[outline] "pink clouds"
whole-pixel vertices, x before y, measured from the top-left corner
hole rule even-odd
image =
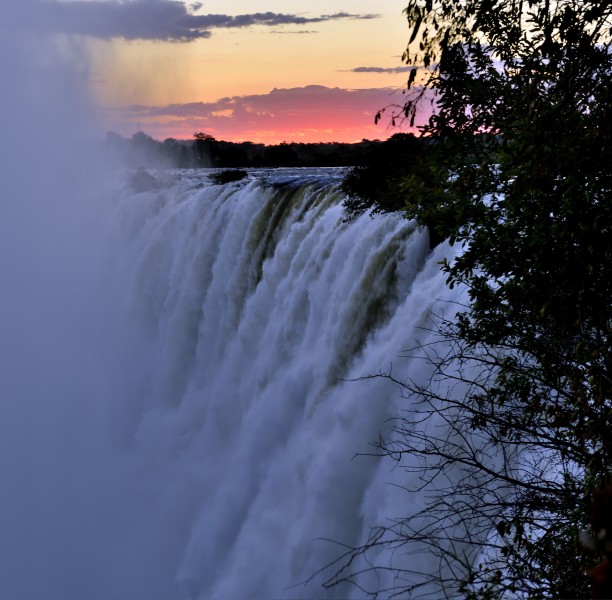
[[[124,109],[116,109],[108,112],[110,128],[124,135],[129,135],[140,129],[158,139],[170,137],[189,138],[195,131],[204,131],[220,139],[231,141],[249,140],[254,142],[275,143],[282,141],[294,142],[358,141],[364,138],[385,138],[399,130],[388,128],[388,121],[383,118],[378,126],[373,123],[377,112],[386,106],[403,104],[404,97],[401,92],[390,88],[357,89],[353,90],[311,85],[304,87],[273,90],[267,94],[230,97],[207,103],[202,102],[156,106],[133,105]],[[429,116],[424,113],[423,120]]]

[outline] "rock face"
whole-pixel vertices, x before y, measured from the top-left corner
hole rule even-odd
[[[132,190],[136,193],[151,191],[163,187],[162,182],[148,172],[145,168],[141,167],[130,177],[129,184]]]
[[[224,184],[242,180],[248,176],[247,172],[243,170],[232,169],[209,174],[209,179],[215,184]]]

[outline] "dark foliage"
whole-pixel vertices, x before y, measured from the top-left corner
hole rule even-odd
[[[363,154],[382,142],[364,140],[359,143],[284,143],[269,146],[247,142],[236,143],[219,140],[208,134],[200,132],[194,134],[194,140],[177,140],[169,138],[160,143],[142,132],[136,134],[129,139],[125,139],[114,133],[108,133],[105,143],[105,147],[110,158],[127,167],[136,168],[143,166],[154,168],[231,168],[264,167],[268,168],[283,167],[338,167],[351,166],[359,163]]]
[[[387,140],[374,145],[367,149],[359,163],[348,172],[343,182],[342,188],[347,197],[344,203],[349,219],[371,208],[375,213],[402,210],[405,206],[403,187],[404,180],[412,173],[422,181],[431,173],[431,157],[433,150],[430,144],[410,134],[398,133]]]
[[[397,458],[423,456],[422,474],[435,493],[426,512],[434,526],[418,531],[409,515],[375,539],[391,547],[417,539],[429,544],[450,569],[440,573],[439,586],[470,597],[499,598],[505,592],[541,598],[589,598],[588,570],[601,558],[586,551],[578,541],[579,530],[589,527],[589,497],[609,478],[612,465],[612,59],[611,46],[612,4],[598,0],[411,0],[406,10],[412,38],[405,57],[412,70],[410,83],[414,93],[395,118],[412,120],[431,87],[437,89],[437,112],[422,132],[435,147],[434,170],[440,175],[432,194],[403,194],[405,214],[463,249],[456,259],[443,265],[450,286],[466,285],[470,300],[455,322],[440,325],[443,355],[428,348],[420,349],[437,373],[430,386],[420,387],[402,381],[409,417],[400,416],[394,434],[379,444],[380,453]],[[409,424],[415,419],[443,419],[451,428],[451,438],[421,437]],[[465,529],[461,544],[451,541],[440,528],[447,518]],[[416,594],[419,586],[399,572],[393,594]],[[459,466],[465,474],[460,483],[451,485],[442,474]],[[342,567],[329,582],[356,581],[351,571]],[[348,553],[351,561],[369,554],[371,544]],[[435,386],[441,380],[461,383],[453,392]],[[398,185],[405,192],[414,188],[415,179],[411,174]],[[476,562],[477,548],[488,547],[487,559]]]

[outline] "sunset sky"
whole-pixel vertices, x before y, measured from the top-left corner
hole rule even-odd
[[[400,60],[408,34],[403,12],[404,0],[311,0],[307,3],[290,0],[225,0],[221,2],[177,2],[169,0],[39,0],[36,17],[29,16],[31,26],[74,38],[87,52],[91,91],[102,112],[105,127],[127,137],[140,130],[156,138],[190,138],[195,131],[204,131],[219,139],[277,143],[283,141],[355,141],[387,137],[398,130],[389,128],[388,118],[374,125],[375,112],[387,105],[402,102],[402,90],[408,75]]]

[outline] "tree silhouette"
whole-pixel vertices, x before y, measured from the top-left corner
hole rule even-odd
[[[391,568],[357,561],[379,545],[394,547],[416,540],[427,544],[446,566],[438,575],[439,590],[471,597],[498,598],[505,592],[533,597],[589,598],[588,571],[597,559],[578,543],[579,530],[589,527],[590,496],[607,481],[612,463],[612,126],[612,54],[611,50],[612,4],[596,0],[411,0],[405,10],[411,32],[405,59],[411,69],[406,104],[386,109],[394,118],[412,121],[424,103],[434,103],[436,110],[422,132],[438,149],[431,167],[440,177],[433,193],[421,194],[419,178],[403,179],[405,215],[462,248],[456,258],[442,264],[450,286],[466,285],[470,300],[453,322],[440,322],[441,350],[420,349],[438,375],[429,387],[401,381],[408,415],[400,415],[393,433],[378,445],[379,451],[400,461],[416,455],[422,457],[422,477],[432,495],[424,514],[406,516],[374,537],[373,543],[348,551],[348,562],[372,568]],[[414,420],[444,420],[451,430],[451,439],[425,437],[409,425]],[[398,571],[395,585],[385,593],[418,595],[420,576]],[[344,562],[329,583],[360,580]],[[459,467],[465,475],[458,483],[443,485],[445,471]],[[449,538],[442,525],[450,520],[465,532],[461,540]],[[433,384],[440,380],[460,381],[462,386],[440,389]],[[496,469],[487,465],[494,456]]]

